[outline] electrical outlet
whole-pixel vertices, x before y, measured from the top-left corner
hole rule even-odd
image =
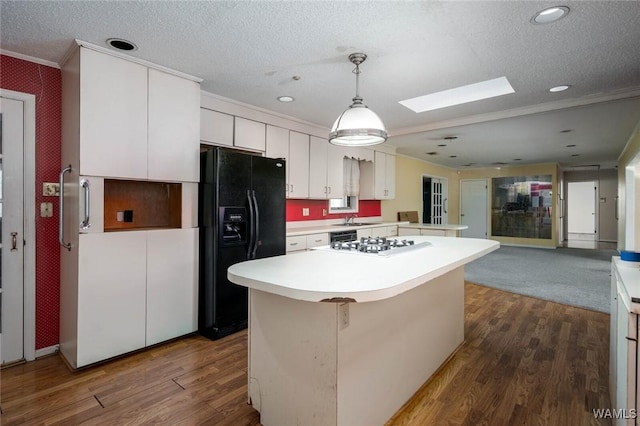
[[[46,217],[52,217],[53,215],[53,204],[50,202],[42,202],[40,208],[41,206],[41,217],[45,218]]]
[[[305,216],[309,216],[309,208],[303,208],[302,211],[302,215]]]
[[[59,183],[43,182],[42,186],[43,196],[59,196]]]
[[[324,217],[325,216],[327,215],[327,209],[323,209],[322,212]]]
[[[339,329],[341,330],[346,329],[349,325],[349,304],[347,303],[343,303],[338,306],[339,322]]]

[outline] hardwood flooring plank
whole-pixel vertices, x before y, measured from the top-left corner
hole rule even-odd
[[[424,385],[387,424],[408,426],[451,425],[532,425],[557,426],[610,425],[610,419],[595,419],[592,408],[610,408],[608,387],[609,315],[510,293],[468,283],[465,287],[465,342],[451,359]],[[216,341],[192,335],[71,373],[57,355],[1,370],[2,413],[0,421],[4,425],[137,425],[141,424],[194,425],[259,425],[259,413],[247,404],[247,330]]]

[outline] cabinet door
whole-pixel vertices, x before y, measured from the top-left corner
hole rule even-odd
[[[199,182],[200,98],[200,87],[198,83],[153,69],[149,69],[149,90],[148,113],[149,138],[148,145],[148,178],[155,180],[193,182]]]
[[[289,155],[287,163],[289,189],[288,193],[288,198],[309,198],[309,160],[310,148],[309,135],[299,133],[291,131],[289,142]]]
[[[385,179],[386,199],[395,199],[395,175],[396,155],[386,154],[385,165]]]
[[[345,154],[344,147],[331,144],[327,142],[328,148],[327,176],[328,198],[344,198],[344,161],[343,161]]]
[[[357,232],[357,237],[358,239],[363,238],[363,237],[368,238],[373,236],[372,229],[373,228],[366,228],[364,229],[358,229]]]
[[[286,237],[286,251],[287,253],[304,250],[308,247],[306,246],[307,242],[307,238],[304,234],[300,236],[296,236]]]
[[[286,183],[285,188],[285,193],[287,198],[289,197],[290,183],[289,179],[290,172],[289,149],[289,130],[279,127],[268,125],[266,127],[266,150],[265,155],[269,158],[275,158],[284,159],[286,163],[286,168],[285,179]]]
[[[79,239],[78,287],[77,346],[77,368],[141,348],[145,346],[146,259],[146,231],[132,231],[95,234],[80,234]]]
[[[330,240],[328,232],[321,234],[312,234],[306,236],[306,245],[307,249],[315,247],[324,246],[329,245]]]
[[[147,276],[146,315],[146,346],[150,345],[193,332],[197,329],[198,277],[198,228],[178,229],[148,231],[148,240],[146,270]]]
[[[309,198],[322,199],[327,199],[327,166],[328,142],[325,140],[311,135],[310,139],[309,162]]]
[[[266,150],[266,124],[238,117],[235,117],[235,133],[234,146],[253,150],[263,152]]]
[[[231,115],[221,113],[204,108],[200,108],[200,140],[202,143],[226,146],[233,146],[234,117]]]
[[[382,152],[376,151],[374,157],[374,183],[375,199],[386,199],[386,175],[387,171],[386,160],[387,155]]]
[[[80,173],[84,175],[147,179],[147,68],[132,62],[85,48],[80,49],[80,97],[79,101],[80,129]]]

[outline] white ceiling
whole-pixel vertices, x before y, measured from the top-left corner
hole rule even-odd
[[[136,43],[139,49],[130,55],[203,78],[203,90],[330,128],[337,115],[350,104],[356,87],[348,54],[363,51],[369,57],[361,67],[360,91],[365,103],[383,119],[391,136],[388,142],[401,153],[456,168],[489,166],[495,163],[522,164],[557,162],[565,167],[595,164],[612,167],[640,119],[640,2],[636,1],[534,1],[451,2],[343,1],[9,1],[1,0],[0,49],[59,64],[75,38],[104,47],[107,38],[120,37]],[[503,76],[507,77],[517,93],[419,114],[399,105],[397,101]],[[529,22],[535,12],[556,4],[570,7],[570,14],[559,22],[536,26]],[[548,88],[561,84],[572,85],[570,91],[549,93]],[[292,95],[297,101],[286,105],[275,100],[280,95]],[[445,147],[438,147],[446,136],[459,136]]]

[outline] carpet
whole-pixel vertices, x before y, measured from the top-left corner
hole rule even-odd
[[[616,250],[595,250],[568,248],[545,249],[502,246],[497,250],[466,265],[465,270],[465,280],[474,283],[497,289],[565,304],[606,313],[610,313],[610,285],[611,257],[619,255]]]

